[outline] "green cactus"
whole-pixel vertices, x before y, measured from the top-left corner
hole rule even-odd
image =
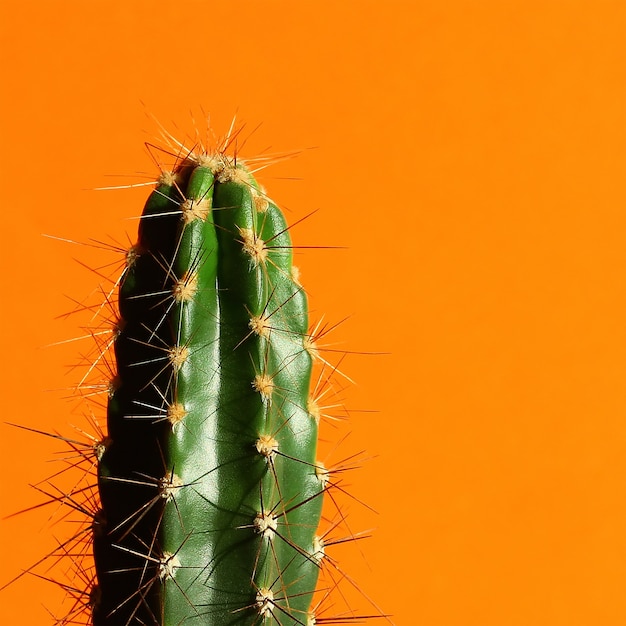
[[[91,594],[94,626],[144,624],[214,626],[316,623],[311,606],[325,543],[316,535],[329,474],[316,458],[319,411],[310,396],[311,368],[317,351],[308,330],[307,299],[293,267],[290,236],[283,215],[242,163],[219,152],[212,154],[189,154],[170,172],[163,172],[142,213],[137,244],[130,250],[119,290],[119,316],[114,347],[117,371],[109,390],[106,445],[99,452],[98,481],[101,507],[93,518],[93,543],[97,578]]]
[[[65,590],[71,608],[55,623],[100,626],[312,626],[327,623],[362,623],[371,618],[388,618],[325,550],[364,537],[348,528],[345,511],[335,497],[346,493],[340,476],[360,462],[357,454],[327,469],[317,456],[319,417],[342,418],[334,374],[342,372],[326,361],[318,341],[333,329],[320,324],[309,331],[307,300],[292,262],[292,242],[284,216],[240,160],[226,152],[233,139],[233,129],[216,151],[189,150],[164,131],[166,159],[175,158],[175,166],[163,169],[144,207],[135,246],[113,249],[124,254],[123,268],[98,303],[80,302],[76,311],[94,312],[87,335],[95,339],[96,352],[85,356],[88,370],[74,390],[80,400],[91,399],[99,409],[106,394],[106,429],[92,412],[86,416],[93,434],[80,429],[68,437],[23,426],[19,427],[66,443],[62,469],[35,487],[72,522],[72,535],[2,588],[29,573],[51,580]],[[49,573],[51,565],[69,556],[73,564],[62,581]],[[358,613],[349,600],[355,591],[375,609],[371,614]],[[325,533],[319,531],[324,497],[336,512],[325,516]],[[82,476],[64,478],[66,470],[82,470]],[[95,248],[112,248],[103,242],[94,241]]]

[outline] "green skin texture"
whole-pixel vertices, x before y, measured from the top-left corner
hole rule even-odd
[[[283,214],[272,202],[268,202],[247,170],[220,157],[223,168],[186,160],[176,171],[176,181],[164,177],[145,205],[134,253],[121,280],[119,294],[120,324],[115,346],[117,373],[107,410],[109,444],[98,465],[98,480],[102,508],[93,521],[97,581],[92,597],[94,626],[142,624],[205,626],[291,624],[306,625],[320,567],[315,541],[325,484],[316,462],[317,422],[307,409],[313,359],[307,348],[308,317],[306,295],[292,276],[291,241]],[[252,233],[261,240],[258,257],[243,246]],[[274,451],[257,449],[257,441],[264,435],[277,445]],[[262,331],[251,329],[251,318],[262,316],[267,320]],[[170,356],[175,346],[187,349],[178,363]],[[186,295],[178,295],[176,284],[189,286]],[[173,407],[183,408],[177,421]],[[205,209],[195,214],[188,207]]]

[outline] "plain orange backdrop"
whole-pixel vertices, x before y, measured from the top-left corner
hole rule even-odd
[[[626,615],[626,4],[621,0],[409,0],[322,2],[96,1],[39,2],[24,0],[0,7],[1,74],[2,296],[1,316],[3,420],[49,431],[80,423],[80,409],[63,397],[80,376],[79,364],[88,349],[79,341],[52,347],[44,346],[83,334],[79,317],[58,318],[98,286],[99,278],[74,261],[95,265],[101,259],[93,249],[44,238],[43,233],[83,242],[94,239],[124,242],[135,226],[147,189],[95,191],[99,187],[143,182],[157,173],[142,143],[158,136],[158,123],[183,136],[205,126],[205,112],[218,133],[224,133],[234,114],[246,125],[242,154],[300,151],[300,155],[265,170],[261,180],[294,220],[318,210],[292,230],[296,245],[328,248],[297,251],[314,318],[340,323],[331,340],[351,353],[341,366],[356,382],[341,398],[352,412],[346,452],[365,450],[372,459],[349,476],[350,491],[378,512],[346,500],[354,531],[376,528],[357,550],[339,556],[341,567],[401,626],[624,626]],[[46,499],[29,487],[62,467],[48,462],[60,448],[54,442],[2,424],[0,428],[0,503],[3,516]],[[0,586],[44,555],[67,530],[47,521],[59,513],[49,507],[1,521],[2,564]],[[0,593],[0,625],[52,625],[48,611],[61,611],[62,590],[29,574]],[[356,598],[359,612],[373,611],[365,600]],[[60,565],[39,574],[57,576]]]

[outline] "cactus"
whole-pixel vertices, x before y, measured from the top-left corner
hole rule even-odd
[[[91,593],[94,626],[129,624],[198,625],[314,624],[311,603],[324,550],[323,540],[316,535],[328,473],[316,459],[319,413],[310,397],[311,370],[316,348],[308,332],[307,300],[292,262],[292,245],[284,216],[242,163],[218,150],[215,154],[190,153],[171,171],[162,173],[142,212],[137,243],[130,249],[119,289],[119,311],[114,348],[117,372],[110,384],[107,417],[108,431],[99,451],[98,484],[101,505],[93,519],[93,546],[97,579]]]
[[[319,419],[331,409],[335,419],[340,402],[321,407],[337,392],[330,380],[339,367],[327,363],[317,342],[331,329],[325,327],[309,330],[307,298],[292,260],[293,247],[285,217],[240,159],[227,153],[233,129],[216,150],[188,150],[166,133],[167,155],[176,152],[174,167],[162,169],[141,216],[136,243],[128,249],[114,248],[125,258],[120,274],[95,307],[82,303],[78,310],[95,310],[88,335],[96,339],[96,353],[76,390],[81,400],[106,396],[106,429],[101,428],[95,415],[87,416],[95,436],[77,428],[83,439],[21,427],[65,442],[72,454],[63,456],[66,467],[35,487],[52,502],[81,515],[79,530],[15,580],[44,562],[70,556],[75,579],[69,584],[44,575],[67,591],[73,606],[57,624],[89,624],[93,626],[312,626],[323,623],[359,623],[385,614],[366,596],[375,613],[357,614],[342,589],[338,595],[347,608],[330,617],[327,612],[329,593],[345,582],[361,593],[354,581],[325,552],[329,546],[362,538],[351,531],[333,492],[345,493],[339,475],[356,465],[358,454],[328,469],[317,457]],[[325,495],[336,510],[322,535],[319,529]],[[57,479],[68,469],[82,469],[83,477],[65,484]],[[318,586],[319,572],[326,573],[324,589]],[[105,329],[92,321],[107,317]],[[317,361],[315,383],[311,374]]]

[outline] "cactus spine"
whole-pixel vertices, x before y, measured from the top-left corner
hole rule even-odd
[[[308,331],[307,301],[292,263],[291,242],[285,219],[243,164],[219,151],[214,154],[189,154],[172,172],[163,172],[142,213],[137,244],[130,249],[119,289],[119,316],[114,347],[117,369],[109,391],[106,444],[99,455],[98,478],[101,506],[92,523],[97,580],[92,593],[93,625],[157,624],[167,626],[314,624],[311,608],[324,542],[316,535],[328,474],[316,459],[318,417],[309,390],[315,349]]]

